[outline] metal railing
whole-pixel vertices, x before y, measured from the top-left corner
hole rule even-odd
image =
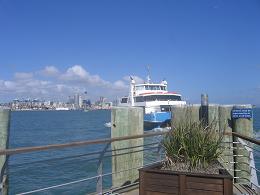
[[[119,172],[108,171],[103,168],[105,160],[117,156],[143,152],[144,154],[144,161],[143,165],[130,167],[120,172],[124,172],[132,170],[136,170],[144,166],[161,161],[164,154],[159,143],[161,139],[157,137],[164,135],[168,132],[166,131],[162,132],[145,133],[143,135],[127,136],[109,139],[110,138],[96,140],[84,141],[61,144],[57,144],[44,146],[31,147],[27,147],[14,149],[0,150],[0,155],[15,156],[21,154],[44,151],[62,150],[65,149],[77,148],[102,144],[104,145],[102,149],[97,151],[89,151],[86,153],[68,156],[57,157],[38,160],[33,162],[29,162],[12,164],[11,167],[19,167],[23,168],[26,166],[32,166],[37,163],[44,164],[59,161],[63,161],[67,159],[74,159],[82,157],[90,157],[88,161],[96,160],[97,170],[96,169],[97,174],[91,176],[75,179],[71,181],[58,183],[59,184],[38,187],[32,190],[27,190],[15,193],[17,194],[33,194],[37,192],[43,192],[50,190],[64,187],[94,180],[95,186],[95,190],[91,193],[98,194],[111,194],[123,188],[138,184],[138,180],[123,186],[112,186],[108,187],[103,185],[105,177],[111,176]],[[260,158],[260,141],[237,133],[225,134],[225,136],[234,137],[230,141],[223,142],[225,149],[230,152],[223,154],[222,159],[223,164],[226,164],[227,169],[231,172],[234,177],[234,183],[239,183],[248,185],[257,192],[259,192],[260,188],[258,184],[257,175],[260,175],[260,170],[256,168],[255,164],[254,157]],[[112,153],[116,150],[111,149],[110,144],[114,142],[143,138],[150,139],[156,136],[156,140],[152,139],[153,140],[144,141],[144,144],[121,148],[117,149],[118,154]],[[239,153],[242,149],[245,153]],[[241,160],[242,157],[245,160]]]
[[[260,193],[260,187],[258,181],[258,176],[260,176],[260,170],[256,168],[255,157],[260,158],[260,141],[238,133],[234,132],[230,133],[225,133],[226,136],[232,136],[232,141],[227,142],[223,142],[224,148],[231,152],[228,154],[226,153],[222,155],[221,160],[224,165],[233,176],[234,180],[234,183],[236,183],[249,186],[252,189],[257,193]]]
[[[144,163],[140,166],[131,167],[127,169],[122,171],[136,170],[144,166],[160,161],[161,157],[161,152],[159,143],[160,139],[146,141],[141,145],[137,145],[130,147],[116,149],[121,153],[113,154],[115,150],[111,149],[110,145],[114,142],[123,141],[142,138],[145,139],[149,139],[155,137],[161,136],[167,133],[166,131],[164,132],[160,132],[146,133],[142,135],[128,136],[120,137],[109,139],[110,138],[95,140],[74,142],[70,143],[49,145],[45,146],[30,147],[26,147],[13,149],[0,150],[0,155],[15,156],[21,154],[36,152],[47,151],[59,150],[84,147],[87,146],[91,146],[103,144],[104,146],[102,150],[88,152],[83,154],[68,156],[57,157],[39,160],[33,162],[17,163],[12,164],[11,167],[19,167],[23,168],[26,166],[32,166],[35,164],[40,163],[42,164],[59,161],[63,161],[67,159],[73,159],[81,157],[90,157],[90,161],[97,160],[97,175],[76,179],[72,181],[59,183],[59,184],[44,186],[39,187],[32,190],[27,190],[20,192],[14,192],[17,194],[33,194],[37,192],[45,192],[45,191],[64,187],[75,184],[92,180],[97,180],[93,183],[96,183],[96,191],[92,192],[95,194],[103,194],[106,190],[108,194],[111,193],[122,188],[133,185],[138,184],[138,181],[122,186],[112,186],[108,189],[104,189],[103,182],[103,178],[120,172],[109,172],[103,169],[105,159],[110,158],[117,157],[115,156],[125,155],[142,152],[144,153]]]

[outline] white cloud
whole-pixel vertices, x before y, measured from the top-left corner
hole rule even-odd
[[[129,85],[129,77],[127,76],[117,80],[113,82],[102,79],[99,75],[95,74],[91,74],[85,69],[80,65],[74,65],[63,72],[59,71],[55,66],[47,66],[42,70],[34,72],[21,72],[15,73],[13,79],[7,80],[0,80],[0,99],[6,99],[10,100],[16,98],[34,98],[51,99],[55,100],[59,99],[66,100],[70,96],[76,93],[83,93],[86,91],[88,92],[87,97],[93,100],[97,99],[100,96],[104,96],[111,100],[115,99],[116,97],[120,97],[128,93]],[[143,79],[142,79],[137,76],[133,76],[137,83],[143,83]]]
[[[79,82],[93,86],[101,86],[106,87],[111,84],[109,83],[111,82],[106,81],[102,79],[101,79],[99,75],[92,75],[83,68],[83,67],[79,65],[75,65],[69,68],[68,68],[66,72],[60,76],[60,79],[64,81],[74,81]]]
[[[16,72],[14,76],[15,78],[15,79],[19,80],[23,80],[32,79],[33,77],[33,73],[18,72],[17,73]]]
[[[0,80],[0,88],[3,88],[4,86],[4,80]]]
[[[40,72],[41,74],[48,77],[57,76],[59,74],[59,70],[54,66],[47,66],[42,70]]]
[[[141,78],[135,75],[133,77],[131,74],[131,77],[135,80],[136,84],[140,84],[144,83],[144,80]],[[128,82],[130,82],[130,76],[124,76],[123,79]]]
[[[119,81],[114,82],[114,87],[117,89],[127,89],[128,88],[128,84],[127,86],[126,83],[121,80],[117,80]]]
[[[64,88],[65,90],[66,86],[61,84],[57,84],[56,87],[58,92],[62,92],[63,90]]]
[[[85,80],[88,76],[89,78],[89,73],[85,71],[86,70],[79,65],[75,65],[72,67],[67,69],[66,73],[62,75],[61,74],[61,79],[68,80]]]
[[[17,85],[16,86],[16,82],[10,81],[4,81],[4,88],[7,90],[15,90]]]

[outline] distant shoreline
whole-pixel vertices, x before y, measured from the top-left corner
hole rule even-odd
[[[46,110],[48,109],[44,110],[36,110],[30,109],[32,110],[10,110],[13,112],[24,112],[22,111],[26,112],[31,111],[35,112],[33,111],[39,112],[43,112],[48,111],[49,112],[54,111],[61,112],[59,111],[66,112],[74,111],[87,112],[83,110]],[[92,110],[87,110],[89,111],[104,110],[112,110],[110,109],[90,109]]]

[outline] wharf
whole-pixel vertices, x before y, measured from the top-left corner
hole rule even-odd
[[[257,193],[248,186],[240,184],[234,184],[233,189],[233,195],[257,195]],[[124,192],[118,192],[118,194],[123,195],[139,195],[139,191],[138,186],[135,186],[135,188],[125,189]]]
[[[84,178],[75,178],[75,180],[60,184],[40,187],[32,191],[28,191],[20,192],[20,194],[31,194],[35,192],[50,193],[46,191],[54,190],[58,188],[62,188],[69,185],[82,183],[82,186],[88,190],[86,184],[93,184],[90,194],[139,195],[139,183],[138,185],[139,174],[138,170],[147,166],[151,166],[157,163],[161,163],[165,158],[165,151],[162,151],[161,140],[169,131],[143,132],[143,110],[140,108],[120,108],[112,110],[111,125],[111,138],[107,138],[63,143],[41,146],[4,149],[0,149],[0,157],[3,156],[2,167],[2,173],[7,173],[3,177],[2,184],[6,192],[1,194],[7,195],[8,189],[8,185],[5,184],[9,175],[6,169],[8,164],[4,162],[10,156],[26,153],[66,149],[72,149],[77,150],[81,147],[92,147],[97,145],[101,146],[101,149],[91,150],[76,156],[68,156],[72,159],[84,156],[88,160],[95,160],[96,167],[95,171],[96,175],[87,176]],[[231,118],[230,114],[233,108],[224,106],[220,107],[212,107],[208,110],[215,110],[214,114],[221,117],[218,124],[219,128],[216,130],[223,135],[222,146],[225,149],[219,159],[225,169],[231,172],[233,179],[233,195],[252,194],[252,195],[259,194],[251,188],[255,188],[260,193],[260,187],[257,180],[257,175],[260,171],[255,167],[254,160],[254,154],[259,158],[256,148],[260,145],[260,141],[253,138],[253,120],[245,118],[238,119],[234,119],[232,127],[225,125]],[[148,190],[145,194],[154,195],[164,194],[167,188],[169,194],[173,194],[172,191],[175,187],[175,194],[188,192],[184,189],[189,185],[187,184],[171,187],[172,179],[166,178],[167,183],[162,183],[159,177],[159,181],[154,182],[151,187],[143,187],[143,189]],[[199,184],[189,188],[189,192],[197,190],[194,194],[199,194],[232,195],[232,180],[230,179],[227,185],[223,180],[223,193],[222,192],[222,187],[212,191],[212,187],[204,189],[204,183],[208,183],[205,179],[195,182]],[[0,119],[2,118],[2,125],[6,136],[9,131],[9,119],[10,113],[5,111]],[[111,176],[111,189],[103,190],[109,186],[103,186],[106,176]],[[174,122],[178,122],[178,115],[181,119],[181,113],[187,112],[178,107],[179,110],[175,110],[175,118]],[[49,155],[53,158],[43,161],[44,160],[35,161],[42,163],[51,160],[62,160],[65,158],[56,157]],[[191,108],[196,111],[195,120],[199,120],[199,107]],[[111,159],[111,168],[105,170],[107,161],[104,158]],[[7,136],[2,141],[6,146],[7,140]],[[181,181],[187,180],[183,176]],[[224,189],[228,186],[228,191]],[[52,169],[48,169],[48,174],[51,170]],[[77,188],[75,186],[75,195]],[[212,119],[214,116],[209,115]]]

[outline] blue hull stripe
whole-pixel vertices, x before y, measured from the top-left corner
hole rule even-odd
[[[156,113],[152,113],[146,114],[144,116],[144,122],[155,123],[162,123],[167,120],[170,120],[171,118],[171,112],[154,112]]]

